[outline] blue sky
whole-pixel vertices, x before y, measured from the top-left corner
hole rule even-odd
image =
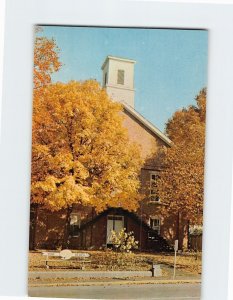
[[[188,30],[113,28],[73,27],[51,26],[44,26],[42,35],[50,38],[53,37],[60,49],[60,59],[63,64],[61,70],[52,77],[53,82],[59,81],[63,82],[67,82],[71,80],[85,80],[91,78],[101,82],[102,78],[101,66],[107,55],[118,56],[133,59],[137,61],[135,68],[135,109],[161,130],[164,131],[165,124],[175,111],[182,108],[195,103],[195,97],[202,88],[207,86],[208,35],[208,31],[202,30]]]

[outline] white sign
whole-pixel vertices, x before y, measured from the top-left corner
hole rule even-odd
[[[174,249],[176,251],[178,251],[178,240],[175,240]]]

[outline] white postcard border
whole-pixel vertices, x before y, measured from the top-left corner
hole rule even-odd
[[[1,238],[0,257],[0,295],[23,296],[27,294],[27,263],[29,215],[30,180],[31,124],[32,102],[32,54],[33,24],[88,25],[175,28],[200,28],[209,30],[209,62],[207,130],[205,198],[203,277],[202,299],[207,300],[230,299],[230,291],[228,283],[230,255],[230,225],[232,193],[232,182],[233,122],[232,118],[233,106],[233,92],[232,88],[233,72],[233,9],[233,5],[203,4],[185,4],[108,0],[104,1],[78,0],[20,0],[7,0],[3,86],[2,119],[2,126],[0,157],[1,161],[0,176],[1,195],[0,208],[0,234]]]

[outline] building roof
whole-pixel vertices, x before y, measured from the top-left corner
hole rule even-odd
[[[135,110],[135,109],[124,102],[120,101],[123,105],[125,110],[141,123],[148,129],[158,137],[162,140],[169,146],[171,146],[171,140],[163,133],[156,127],[150,122],[143,117],[140,113]],[[103,70],[108,60],[111,59],[119,61],[129,62],[132,63],[136,63],[136,61],[131,59],[119,57],[108,55],[105,60],[101,68]]]
[[[84,223],[80,226],[80,231],[84,229],[88,226],[94,223],[103,216],[105,216],[109,214],[109,213],[120,214],[126,214],[136,221],[137,223],[143,225],[141,226],[148,230],[151,230],[150,226],[138,216],[135,212],[129,211],[121,207],[110,207],[96,215],[94,218]]]
[[[115,56],[108,55],[105,60],[101,68],[103,70],[106,64],[109,59],[120,61],[128,62],[132,63],[136,63],[136,61],[131,59],[119,57],[115,57]]]
[[[163,133],[155,126],[150,122],[147,120],[138,112],[132,107],[123,102],[123,106],[125,110],[141,123],[153,133],[166,143],[169,146],[171,146],[172,141]]]

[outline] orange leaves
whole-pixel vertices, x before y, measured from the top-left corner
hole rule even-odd
[[[58,71],[60,69],[61,65],[58,54],[58,48],[54,40],[52,39],[50,40],[44,37],[36,37],[35,39],[34,50],[34,88],[36,89],[48,84],[51,83],[51,74]]]
[[[34,93],[33,135],[32,180],[33,202],[35,199],[51,210],[61,209],[76,203],[88,204],[100,211],[109,206],[120,206],[131,210],[137,208],[138,202],[138,190],[140,186],[138,177],[142,162],[140,156],[139,147],[129,141],[127,131],[123,127],[120,112],[122,108],[119,104],[112,102],[96,81],[91,80],[83,82],[75,82],[51,84],[40,89],[40,93]]]
[[[100,211],[109,206],[120,206],[132,209],[136,209],[138,202],[137,192],[139,188],[138,174],[142,163],[138,146],[130,143],[127,135],[127,131],[123,128],[120,113],[122,109],[121,105],[111,101],[105,91],[93,80],[82,82],[73,81],[66,84],[59,83],[51,85],[51,74],[58,71],[61,66],[59,59],[59,50],[54,40],[36,36],[35,40],[34,59],[34,95],[32,149],[32,202],[39,203],[50,210],[58,210],[76,203],[88,204]]]
[[[167,204],[166,208],[166,212],[182,212],[192,223],[201,222],[202,218],[204,185],[204,160],[205,138],[205,125],[206,103],[206,91],[204,88],[196,98],[197,104],[196,108],[194,106],[176,112],[168,122],[167,127],[167,133],[173,144],[171,148],[167,149],[164,164],[164,168],[158,181],[158,186],[160,197]]]

